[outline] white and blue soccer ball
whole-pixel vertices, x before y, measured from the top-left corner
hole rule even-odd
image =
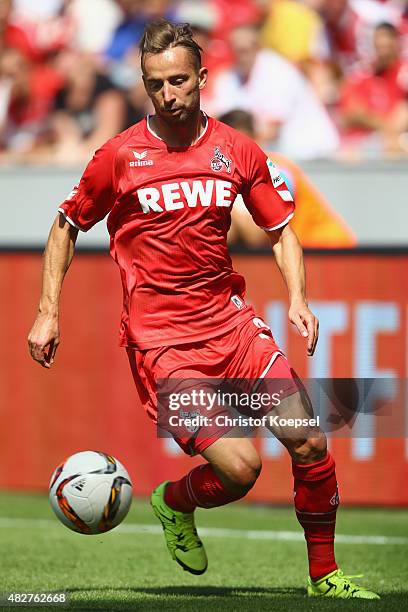
[[[119,525],[128,513],[132,499],[132,484],[128,473],[124,466],[115,458],[102,452],[90,451],[83,451],[73,455],[56,468],[51,478],[49,489],[49,497],[51,505],[56,515],[63,524],[72,530],[87,535],[104,533]]]

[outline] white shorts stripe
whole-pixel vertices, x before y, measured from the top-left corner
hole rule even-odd
[[[259,377],[252,389],[252,393],[256,392],[256,391],[261,383],[261,381],[266,375],[278,356],[283,354],[283,353],[279,351],[275,351],[272,356],[266,367]]]
[[[272,356],[266,367],[262,373],[259,377],[261,379],[263,379],[266,375],[278,356],[281,355],[283,355],[283,353],[279,351],[275,351]]]

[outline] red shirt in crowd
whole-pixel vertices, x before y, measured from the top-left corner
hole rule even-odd
[[[11,101],[9,107],[9,117],[15,126],[24,126],[30,124],[35,124],[43,122],[48,116],[52,108],[55,97],[57,93],[63,84],[63,80],[60,74],[53,69],[45,65],[34,65],[31,69],[29,77],[28,97],[21,100]]]
[[[19,50],[23,56],[30,60],[35,61],[39,59],[39,55],[37,51],[31,43],[27,34],[23,29],[15,25],[9,23],[7,24],[0,41],[0,48],[11,48]]]
[[[368,114],[384,119],[392,113],[400,102],[406,98],[408,87],[408,65],[398,60],[385,70],[379,71],[372,69],[364,70],[356,73],[348,78],[344,84],[340,100],[339,109],[340,114],[345,114],[354,110],[364,111]],[[360,129],[352,129],[353,133],[359,132],[366,133],[368,130]]]

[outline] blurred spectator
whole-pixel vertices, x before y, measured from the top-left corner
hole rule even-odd
[[[179,0],[143,0],[143,12],[145,16],[146,21],[150,21],[155,20],[162,18],[167,19],[171,21],[174,20],[175,10]],[[191,0],[194,2],[197,0]]]
[[[65,9],[68,4],[69,0],[41,0],[41,2],[32,2],[32,0],[14,0],[13,5],[13,15],[19,26],[23,27],[38,55],[38,59],[42,60],[63,48],[70,43],[73,33],[73,25],[67,16]]]
[[[89,53],[102,54],[108,45],[114,31],[121,19],[122,13],[115,0],[70,0],[67,10],[69,17],[75,25],[75,31],[72,44],[75,49],[80,51]]]
[[[153,109],[150,105],[150,99],[146,96],[146,92],[142,80],[140,80],[127,90],[125,99],[126,103],[126,110],[125,123],[122,129],[125,129],[133,125],[144,118],[148,114],[152,113]]]
[[[371,64],[364,68],[357,71],[346,79],[343,87],[339,107],[340,118],[343,128],[343,135],[346,147],[367,149],[374,146],[380,147],[380,151],[395,152],[401,151],[400,135],[403,130],[404,126],[398,124],[401,105],[405,105],[408,92],[408,64],[401,59],[400,51],[399,36],[397,29],[392,24],[384,23],[377,26],[374,36],[374,58]]]
[[[331,105],[337,100],[338,86],[336,74],[330,61],[330,50],[323,22],[317,11],[305,3],[294,0],[270,0],[269,5],[269,10],[261,32],[263,44],[294,63],[305,75],[315,90],[320,100],[326,105]]]
[[[345,73],[356,62],[370,56],[372,48],[372,33],[375,26],[384,21],[392,22],[396,17],[395,9],[386,3],[373,0],[316,0],[325,23],[332,59]]]
[[[318,158],[332,155],[338,147],[338,135],[335,127],[311,86],[298,70],[289,62],[274,52],[260,49],[258,31],[253,27],[241,27],[232,32],[230,40],[234,58],[234,65],[216,77],[213,87],[213,97],[207,104],[209,114],[219,115],[235,108],[240,108],[254,113],[258,132],[263,145],[270,146],[273,142],[273,148],[298,159]]]
[[[126,116],[126,108],[123,95],[115,89],[109,78],[98,70],[94,59],[90,56],[85,54],[65,53],[60,62],[60,69],[66,76],[65,84],[56,96],[54,112],[51,119],[52,129],[52,138],[54,142],[52,155],[56,162],[69,164],[75,162],[79,163],[88,160],[93,151],[124,128]]]
[[[266,20],[262,28],[262,41],[265,46],[275,51],[300,66],[306,61],[328,59],[329,50],[322,20],[316,11],[304,4],[295,0],[272,0]]]
[[[303,247],[318,248],[349,248],[355,246],[356,242],[354,235],[337,213],[332,210],[324,198],[314,186],[299,167],[281,154],[272,152],[267,154],[278,168],[296,201],[296,212],[290,223]],[[240,241],[247,246],[255,248],[269,244],[266,234],[256,226],[244,204],[242,197],[238,196],[234,203],[232,214],[232,222],[228,239],[231,244]],[[235,110],[220,117],[220,120],[251,137],[255,137],[254,121],[251,115],[245,111]]]
[[[264,15],[264,6],[268,0],[234,0],[232,3],[231,0],[212,0],[215,6],[219,15],[213,34],[214,39],[223,40],[228,40],[231,31],[241,26],[250,25],[256,26],[260,24]],[[200,2],[200,0],[191,0],[193,1]]]
[[[115,85],[119,85],[123,91],[126,103],[126,118],[123,130],[138,122],[148,114],[154,113],[154,110],[143,84],[141,67],[140,66],[140,55],[137,47],[135,47],[126,55],[126,61],[114,64],[115,69],[110,74],[114,79]]]
[[[56,16],[57,16],[62,9],[67,0],[41,0],[38,2],[33,2],[33,0],[14,0],[14,9],[18,15],[25,15],[28,19],[47,20]]]
[[[396,8],[399,8],[398,19],[393,23],[397,25],[401,38],[401,53],[404,60],[408,61],[408,0],[394,0],[398,3]]]
[[[179,3],[175,2],[176,10],[174,17],[176,21],[189,23],[193,28],[197,40],[204,50],[203,65],[207,66],[213,77],[214,72],[232,63],[233,59],[229,42],[229,36],[232,30],[240,26],[252,25],[256,26],[261,23],[264,12],[262,6],[266,0],[236,0],[232,3],[228,0],[183,0]]]
[[[141,119],[151,109],[142,84],[137,45],[147,22],[158,17],[190,23],[197,41],[203,49],[203,62],[210,70],[209,82],[203,93],[203,109],[216,116],[237,107],[253,112],[260,139],[264,145],[301,160],[332,156],[339,147],[337,129],[328,114],[335,107],[347,148],[371,152],[373,146],[391,152],[407,150],[408,109],[403,58],[408,61],[408,0],[233,0],[140,0],[0,0],[0,55],[3,71],[0,81],[0,134],[3,160],[8,150],[9,159],[65,163],[81,162],[106,138]],[[377,47],[372,65],[367,66],[373,48],[371,32],[378,23],[385,20],[399,28],[402,51],[394,61],[384,59]],[[363,117],[355,107],[362,99],[369,110]],[[380,35],[391,48],[389,31]],[[339,82],[344,77],[347,81],[340,90]],[[57,89],[61,89],[52,114]],[[261,49],[260,40],[270,49]],[[62,77],[55,72],[62,67]]]
[[[60,75],[53,69],[45,65],[32,64],[18,49],[5,49],[0,54],[0,146],[18,153],[23,153],[31,151],[47,129],[49,114],[56,94],[62,83]]]
[[[12,22],[11,18],[12,10],[12,0],[0,0],[0,53],[3,49],[10,48],[17,49],[27,58],[32,60],[37,59],[38,53],[31,43],[25,31],[20,27]]]
[[[214,38],[212,33],[215,28],[219,18],[219,14],[212,2],[192,2],[189,0],[181,2],[176,11],[176,21],[183,23],[189,23],[192,29],[195,39],[202,49],[202,65],[207,67],[212,75],[218,70],[228,65],[231,61],[231,52],[229,46],[225,40],[223,41]]]
[[[110,60],[118,61],[124,58],[129,50],[138,43],[143,33],[144,28],[147,22],[159,18],[165,18],[169,20],[174,20],[174,10],[173,3],[168,0],[115,0],[122,11],[122,19],[115,29],[105,52],[106,57]]]
[[[231,49],[227,41],[214,37],[213,33],[220,16],[220,14],[213,2],[192,2],[190,0],[181,2],[177,9],[176,16],[176,21],[189,23],[192,29],[195,39],[202,49],[202,65],[208,68],[210,77],[205,88],[201,93],[203,106],[214,96],[214,87],[216,74],[230,65],[232,61]]]
[[[106,49],[105,54],[108,59],[117,61],[123,59],[126,54],[131,47],[137,44],[141,37],[145,26],[145,18],[141,11],[143,0],[117,0],[117,4],[121,7],[123,14],[122,19],[114,31],[110,42]]]

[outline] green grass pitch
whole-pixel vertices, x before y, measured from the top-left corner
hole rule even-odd
[[[169,557],[162,535],[146,500],[135,499],[130,512],[122,527],[102,536],[84,536],[68,531],[54,516],[45,496],[2,493],[0,497],[1,610],[16,609],[7,605],[3,594],[11,592],[66,592],[70,597],[69,609],[96,610],[249,610],[391,610],[400,611],[408,609],[408,510],[339,509],[337,534],[354,538],[338,538],[337,556],[340,567],[348,574],[364,573],[361,583],[379,592],[383,598],[379,601],[339,601],[305,598],[305,587],[307,571],[305,544],[292,509],[249,505],[241,503],[218,509],[197,511],[197,524],[204,529],[203,537],[209,557],[209,568],[206,574],[196,577],[185,572]],[[44,607],[40,609],[58,609],[57,605]]]

